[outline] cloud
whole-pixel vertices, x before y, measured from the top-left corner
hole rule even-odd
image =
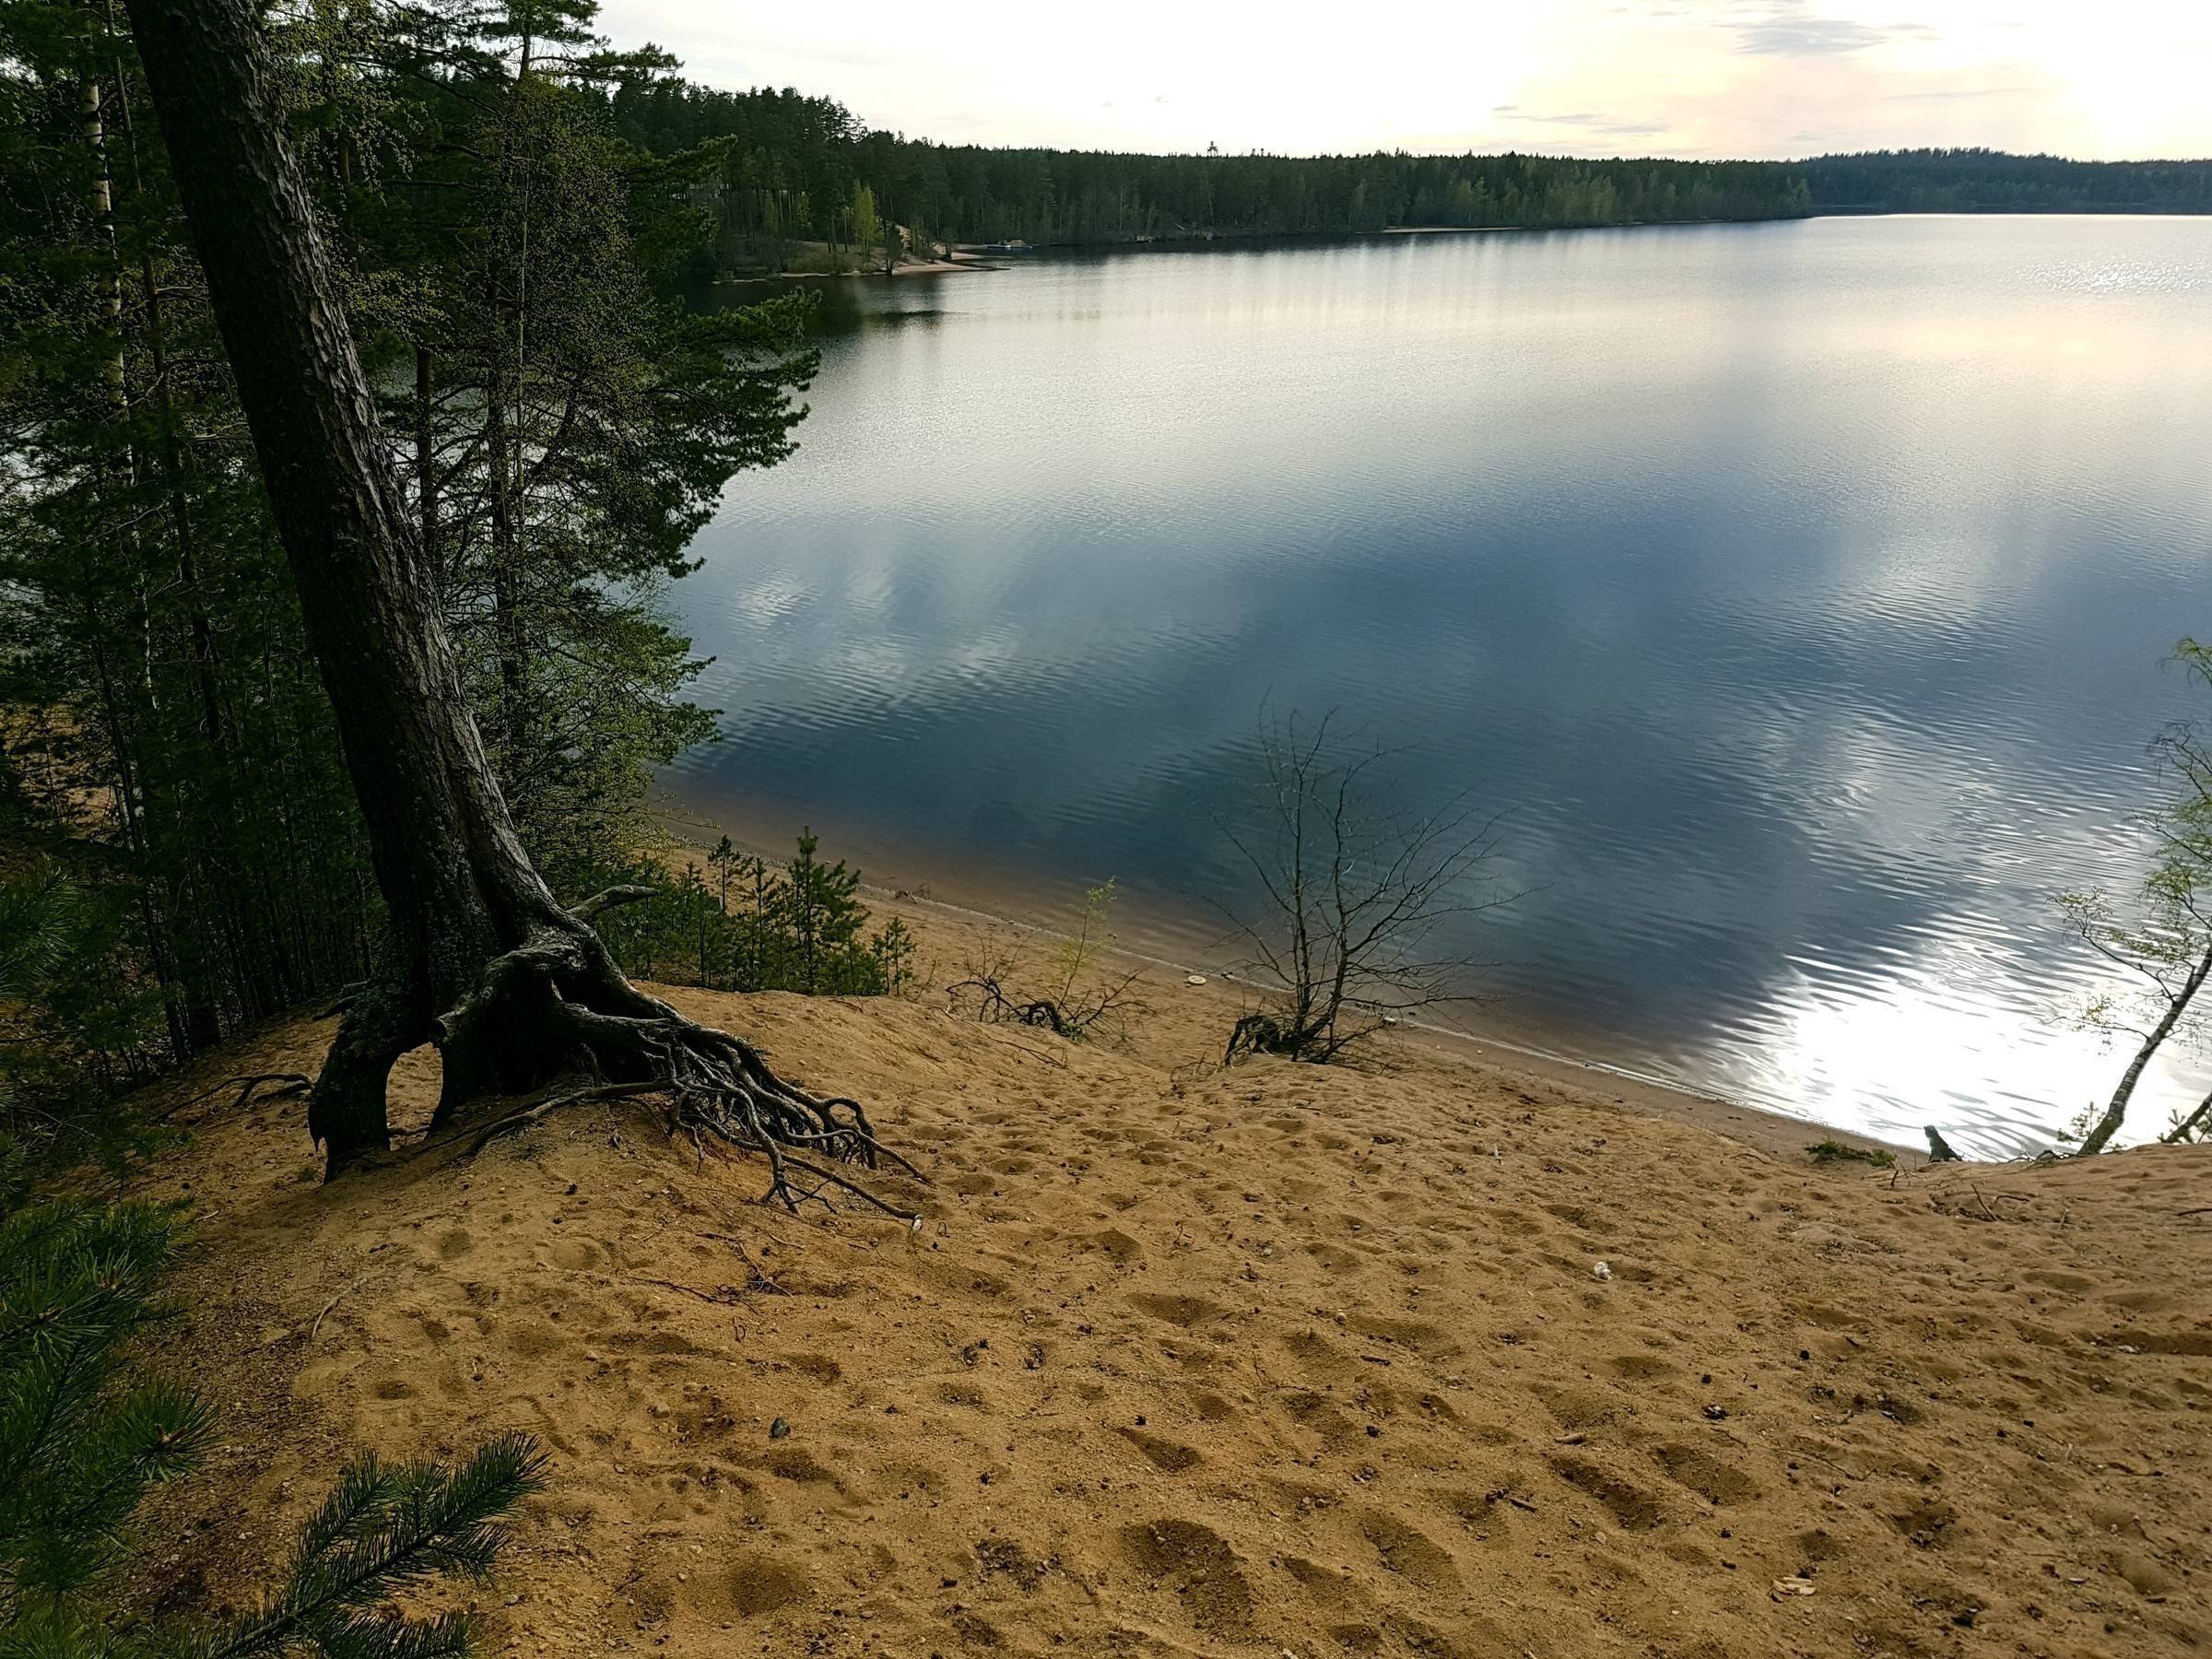
[[[2042,89],[2027,86],[1999,86],[1987,88],[1921,90],[1895,92],[1885,95],[1889,101],[1937,100],[1955,100],[2002,98],[2034,95]]]
[[[1924,24],[1871,25],[1849,19],[1819,16],[1810,11],[1810,0],[1780,0],[1760,16],[1732,24],[1739,52],[1762,56],[1809,57],[1845,55],[1903,39],[1925,38],[1936,31]]]
[[[1664,123],[1625,121],[1587,112],[1541,115],[1515,114],[1513,120],[1547,124],[1571,126],[1592,133],[1613,136],[1643,136],[1667,132],[1671,129]]]

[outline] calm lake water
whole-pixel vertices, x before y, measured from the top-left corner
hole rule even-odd
[[[702,652],[725,741],[688,754],[665,781],[682,802],[751,825],[816,824],[842,850],[974,877],[1044,910],[1118,877],[1135,932],[1194,960],[1246,888],[1213,821],[1242,798],[1261,707],[1323,712],[1407,751],[1400,774],[1408,802],[1471,788],[1510,815],[1495,875],[1529,894],[1466,941],[1498,963],[1478,1024],[1672,1081],[1917,1143],[1924,1123],[1983,1153],[2038,1147],[2111,1084],[2121,1059],[2054,1018],[2100,980],[2054,923],[2056,891],[2138,875],[2146,847],[2127,818],[2157,794],[2145,745],[2165,720],[2211,710],[2161,659],[2180,636],[2212,628],[2212,219],[1839,218],[1759,226],[1449,236],[1033,260],[1003,273],[835,285],[825,363],[793,463],[735,482],[674,599]],[[2137,1100],[2138,1132],[2205,1080],[2184,1055]]]

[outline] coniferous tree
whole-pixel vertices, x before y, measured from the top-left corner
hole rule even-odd
[[[155,1280],[171,1251],[171,1218],[150,1206],[33,1206],[0,1218],[0,1632],[31,1651],[67,1651],[86,1628],[85,1594],[124,1557],[124,1524],[147,1488],[190,1466],[206,1438],[209,1418],[201,1404],[183,1390],[158,1383],[112,1388],[121,1344],[166,1312],[153,1299]]]
[[[127,1082],[204,1050],[251,1022],[365,978],[385,916],[337,733],[132,40],[84,0],[0,0],[0,850],[8,868],[53,867],[76,893],[83,978],[0,1010],[38,1041],[6,1056],[13,1074]],[[731,475],[788,453],[795,389],[810,371],[799,302],[691,317],[653,287],[689,258],[706,232],[693,193],[717,157],[644,156],[617,133],[607,88],[651,85],[665,55],[609,51],[593,34],[588,3],[397,6],[338,0],[266,20],[270,103],[298,151],[347,323],[363,347],[472,702],[525,845],[566,891],[577,872],[618,860],[637,830],[649,770],[709,728],[683,694],[698,665],[661,610],[660,590],[691,568],[683,549]]]
[[[332,1173],[390,1144],[387,1084],[399,1055],[427,1042],[439,1048],[443,1079],[433,1127],[493,1092],[521,1092],[575,1070],[668,1093],[677,1123],[770,1156],[773,1191],[794,1209],[794,1170],[905,1218],[848,1180],[782,1147],[874,1165],[888,1155],[856,1101],[815,1096],[778,1077],[748,1043],[696,1023],[639,990],[621,971],[592,924],[600,912],[641,894],[607,890],[571,909],[558,901],[523,844],[486,750],[418,523],[410,512],[344,310],[339,270],[325,247],[316,206],[288,137],[266,39],[250,0],[133,0],[130,16],[265,486],[368,835],[386,914],[375,973],[351,997],[312,1096],[309,1128],[326,1147]],[[488,1135],[531,1121],[527,1114],[500,1121]]]

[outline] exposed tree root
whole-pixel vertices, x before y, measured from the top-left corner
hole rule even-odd
[[[927,1179],[911,1161],[881,1144],[863,1106],[849,1097],[818,1097],[776,1075],[755,1047],[728,1033],[696,1023],[628,982],[587,928],[512,950],[490,963],[479,990],[437,1023],[446,1064],[446,1087],[433,1127],[450,1118],[463,1101],[516,1078],[514,1063],[524,1058],[535,1084],[553,1067],[599,1081],[550,1095],[493,1122],[476,1135],[467,1156],[571,1104],[665,1096],[671,1131],[764,1156],[771,1175],[763,1201],[779,1201],[794,1213],[808,1201],[836,1211],[841,1198],[915,1227],[921,1218],[883,1200],[841,1171],[841,1166],[874,1171],[890,1166],[925,1183]]]
[[[848,1097],[818,1097],[776,1075],[755,1048],[738,1038],[691,1020],[628,981],[590,923],[606,910],[652,896],[643,887],[617,887],[564,912],[540,892],[516,947],[489,955],[474,972],[440,970],[433,959],[390,952],[390,970],[353,997],[312,1096],[310,1129],[329,1145],[332,1173],[389,1147],[383,1096],[390,1069],[400,1054],[427,1041],[441,1052],[442,1091],[430,1124],[433,1145],[478,1100],[552,1090],[476,1133],[467,1156],[573,1103],[665,1097],[671,1131],[765,1157],[771,1175],[765,1197],[795,1211],[810,1201],[836,1210],[841,1199],[916,1227],[919,1218],[883,1200],[843,1171],[894,1168],[926,1182],[916,1166],[881,1144],[863,1106]],[[451,954],[466,961],[465,939]]]
[[[668,1098],[671,1133],[688,1133],[701,1146],[708,1138],[767,1158],[771,1178],[761,1202],[780,1201],[794,1214],[809,1200],[836,1212],[838,1195],[914,1228],[921,1217],[891,1205],[832,1168],[798,1155],[796,1147],[806,1147],[837,1161],[873,1170],[890,1164],[925,1184],[928,1178],[908,1160],[877,1140],[858,1103],[844,1098],[818,1099],[775,1077],[752,1055],[752,1076],[705,1077],[598,1085],[559,1092],[493,1122],[475,1135],[465,1156],[474,1157],[493,1141],[523,1130],[564,1108],[578,1104],[664,1095]],[[746,1046],[720,1032],[710,1033],[741,1048]],[[836,1115],[841,1107],[852,1114],[848,1123]]]

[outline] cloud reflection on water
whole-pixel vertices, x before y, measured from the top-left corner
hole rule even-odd
[[[1068,882],[1114,876],[1166,912],[1234,883],[1208,818],[1243,771],[1258,706],[1329,709],[1417,753],[1414,785],[1433,796],[1472,784],[1512,813],[1504,878],[1538,889],[1488,936],[1511,1006],[1531,1020],[1599,1034],[1612,1058],[1752,1099],[1911,1137],[1929,1120],[1984,1150],[2043,1143],[2111,1074],[2111,1059],[2046,1016],[2095,980],[2066,950],[2049,902],[2061,888],[2128,879],[2143,851],[2123,820],[2151,797],[2144,742],[2188,700],[2157,659],[2207,615],[2212,516],[2200,439],[2212,425],[2212,322],[2190,298],[2212,265],[2206,220],[1889,220],[1548,235],[1509,235],[1041,262],[1006,274],[841,288],[839,305],[928,310],[927,328],[859,328],[833,344],[796,462],[736,484],[677,600],[714,667],[703,689],[733,741],[687,756],[671,779],[683,794],[769,803]]]

